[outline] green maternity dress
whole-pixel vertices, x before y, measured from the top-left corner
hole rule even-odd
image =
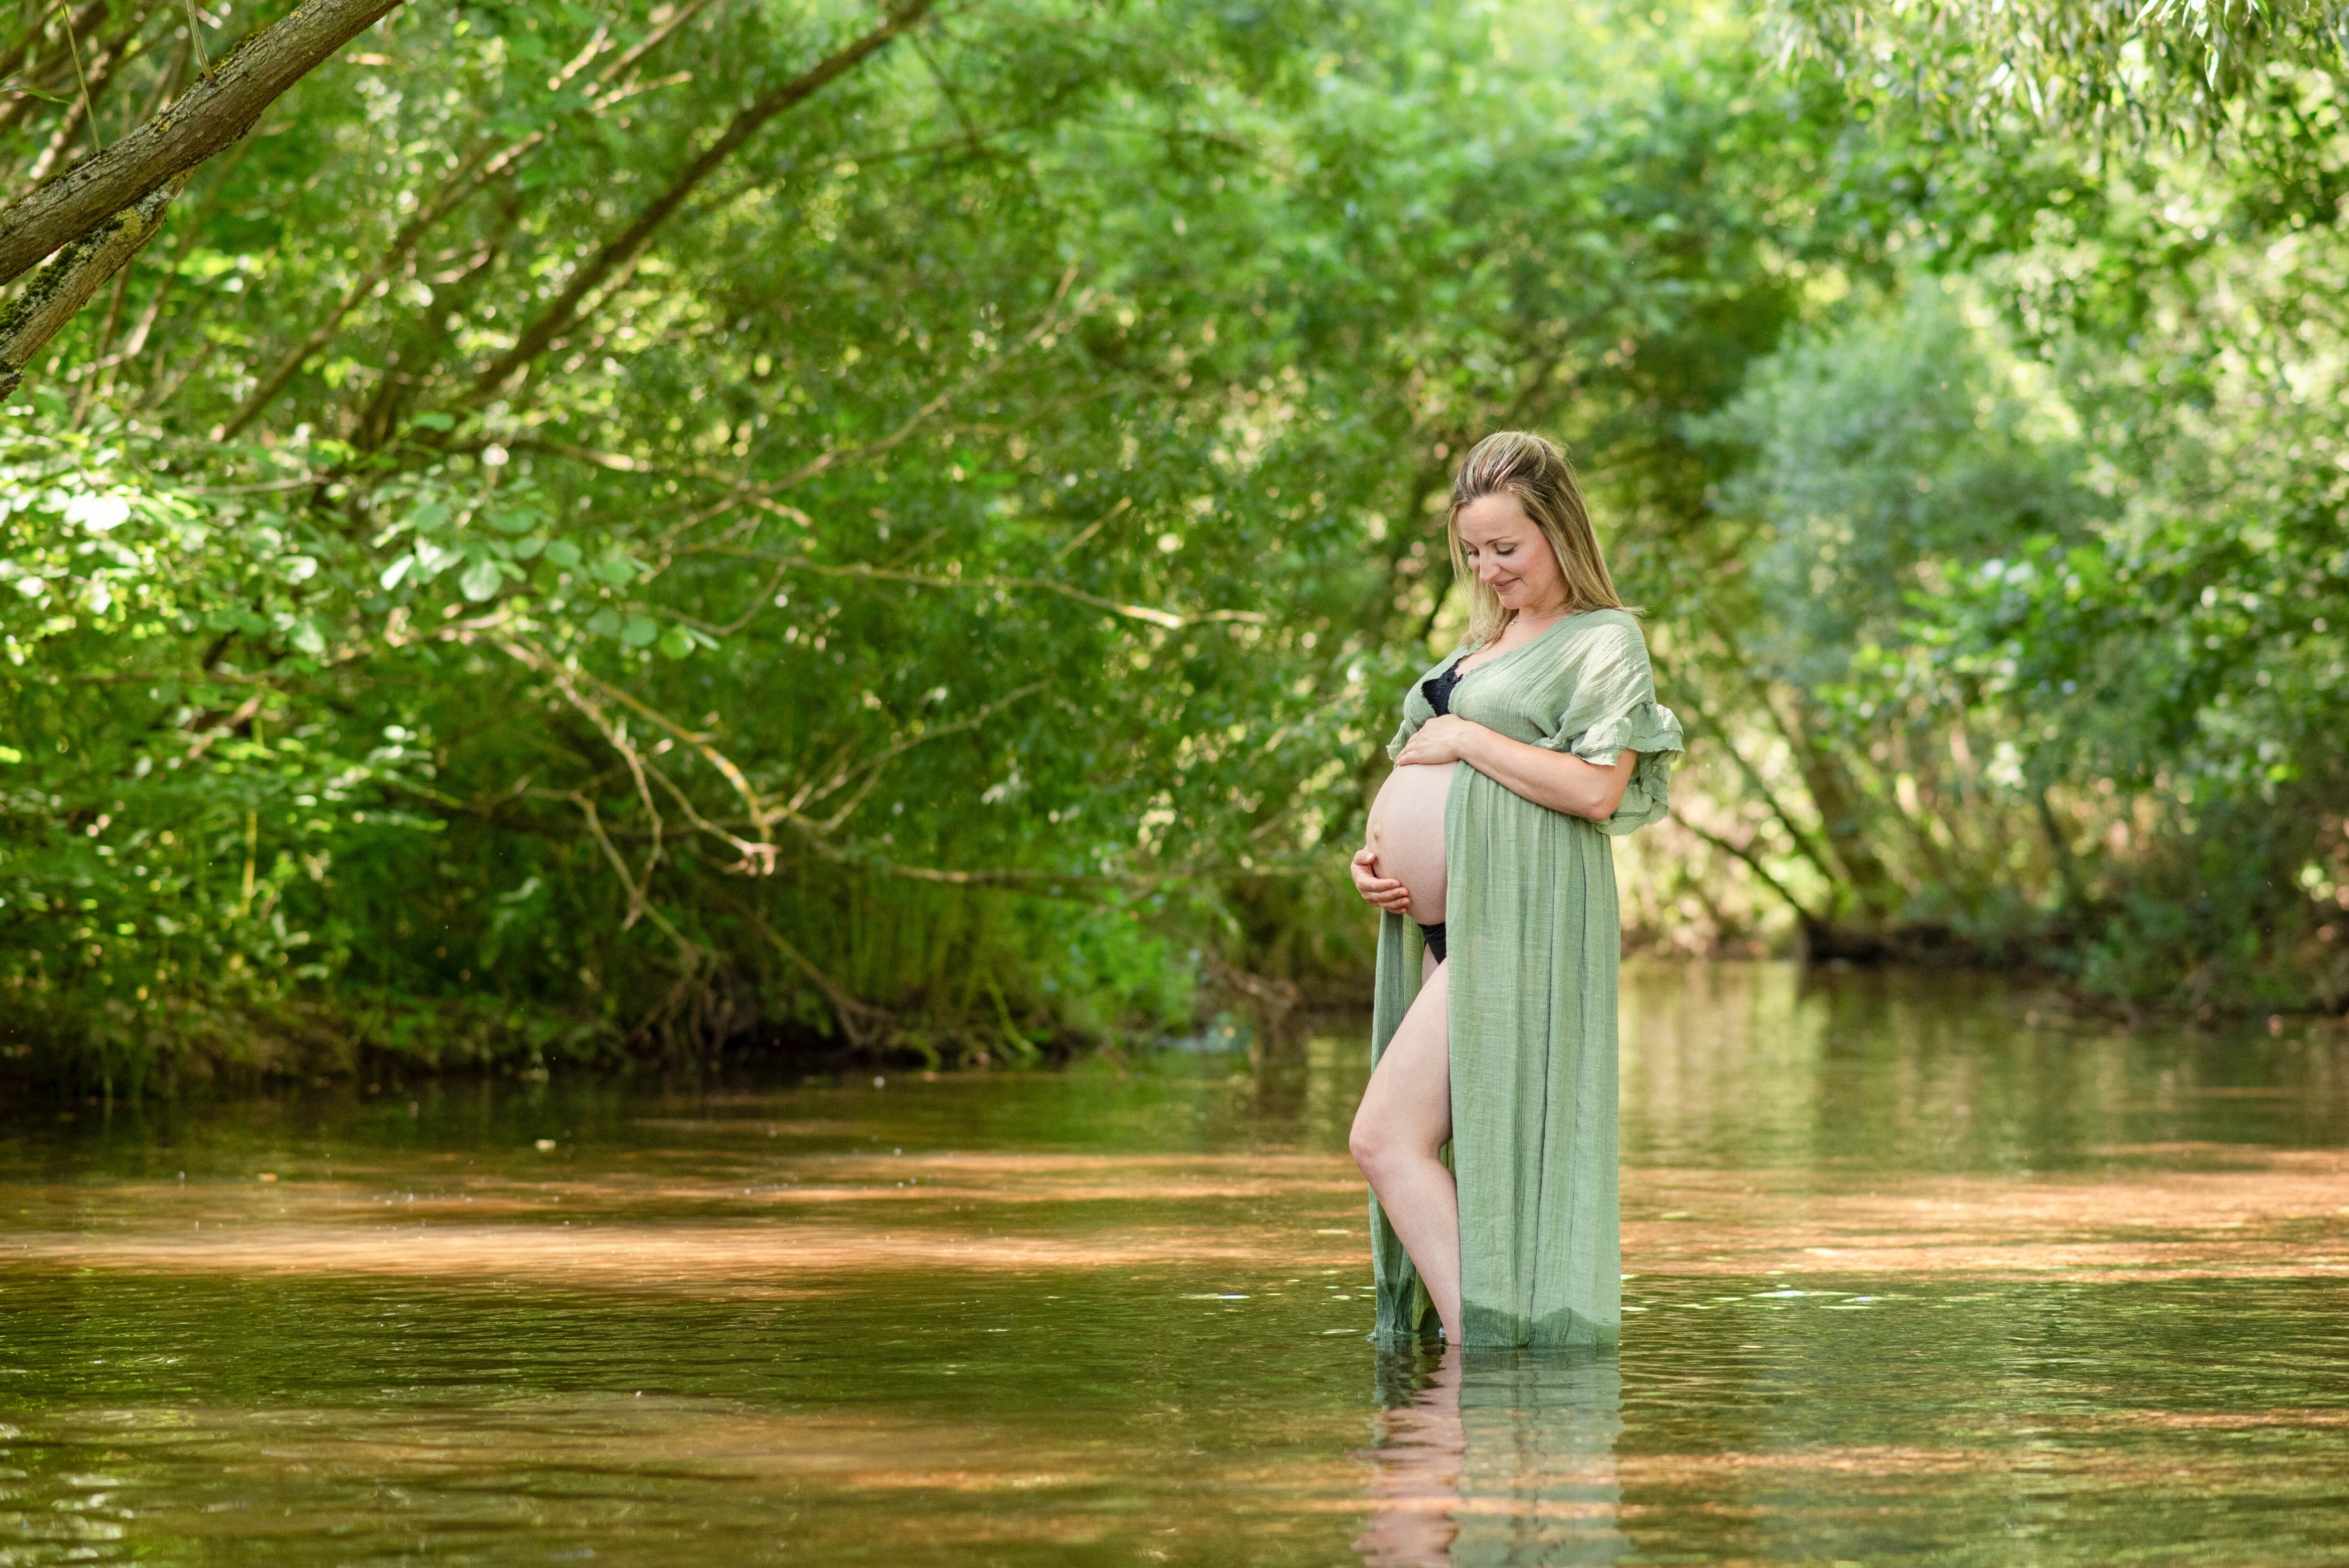
[[[1613,1345],[1620,1333],[1617,1108],[1617,984],[1620,933],[1609,840],[1665,816],[1670,769],[1683,749],[1679,720],[1657,703],[1643,634],[1631,614],[1605,609],[1571,616],[1464,675],[1451,695],[1451,712],[1519,740],[1609,765],[1627,748],[1640,757],[1616,814],[1597,823],[1536,805],[1468,766],[1456,768],[1445,808],[1446,926],[1453,1163],[1460,1198],[1464,1344],[1475,1347]],[[1370,1202],[1380,1339],[1414,1338],[1434,1330],[1434,1315],[1408,1255],[1373,1196]],[[1371,1059],[1383,1052],[1419,988],[1422,937],[1407,917],[1381,913]],[[1391,757],[1433,715],[1416,679],[1408,692]],[[1465,648],[1426,673],[1442,675]]]

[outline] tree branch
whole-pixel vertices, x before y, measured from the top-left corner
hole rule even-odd
[[[1677,812],[1671,812],[1671,819],[1711,845],[1738,859],[1793,910],[1806,930],[1816,928],[1820,923],[1783,883],[1775,877],[1750,851],[1701,827]]]
[[[955,386],[936,394],[890,432],[868,443],[827,450],[777,480],[756,486],[739,482],[730,493],[707,510],[688,518],[684,526],[698,526],[746,502],[754,504],[801,485],[843,462],[880,456],[904,443],[945,408],[987,382],[1020,355],[1048,336],[1067,330],[1068,320],[1061,311],[1079,271],[1074,264],[1063,272],[1050,306],[1040,321],[1018,343],[969,372]],[[1090,307],[1090,290],[1071,306],[1080,319]]]
[[[1832,885],[1839,885],[1842,880],[1828,865],[1825,854],[1801,826],[1796,823],[1755,767],[1744,757],[1729,730],[1710,717],[1689,694],[1689,682],[1681,682],[1673,697],[1680,709],[1713,734],[1731,758],[1749,789],[1772,813],[1801,855]]]
[[[632,262],[652,236],[700,185],[770,120],[809,98],[864,61],[922,19],[932,8],[936,0],[903,0],[878,26],[800,76],[768,90],[737,113],[711,144],[674,177],[668,187],[572,276],[568,284],[506,351],[481,371],[462,402],[480,402],[493,395],[518,371],[543,353],[576,321],[582,303],[619,269]]]
[[[38,78],[67,46],[50,44],[44,23],[37,23],[14,46],[0,56],[0,79],[15,79],[35,44],[41,44],[42,51],[26,72],[27,78]],[[105,22],[111,0],[92,0],[67,18],[67,26],[77,38],[92,36]],[[22,91],[16,103],[0,111],[0,135],[5,135],[21,120],[31,116],[43,100],[42,95]]]
[[[554,681],[574,706],[590,708],[573,683],[580,680],[592,685],[691,748],[725,779],[743,801],[758,830],[763,835],[775,818],[740,767],[709,743],[709,737],[688,730],[625,691],[583,670],[567,670],[561,663],[526,645],[501,640],[494,645],[521,663]],[[599,727],[606,721],[596,717]]]
[[[811,794],[804,791],[791,803],[794,812],[825,799],[863,774],[864,781],[829,818],[817,825],[819,835],[836,831],[874,788],[887,763],[916,748],[946,736],[976,728],[1027,696],[1047,688],[1049,682],[1038,681],[1017,690],[960,719],[900,736],[882,750],[842,770]]]
[[[891,1017],[886,1011],[856,999],[772,928],[755,910],[720,890],[712,888],[713,895],[773,945],[811,981],[830,1007],[843,1035],[853,1048],[864,1048],[870,1030],[885,1026]]]
[[[555,127],[548,124],[503,146],[485,140],[444,181],[439,192],[399,230],[388,246],[349,284],[326,316],[284,356],[223,428],[220,439],[233,439],[276,397],[307,359],[332,340],[349,313],[407,259],[427,232],[475,192],[516,171],[525,158],[551,137]],[[596,80],[606,83],[632,67],[702,10],[711,0],[694,0],[600,71]],[[631,83],[591,98],[578,112],[599,114],[653,87],[677,84],[677,77],[652,84]],[[595,46],[591,44],[554,79],[558,88],[592,59]]]
[[[1214,610],[1185,614],[1117,601],[1048,579],[1033,577],[951,576],[883,569],[862,564],[828,565],[796,556],[770,556],[749,551],[726,551],[748,559],[771,561],[781,570],[804,572],[824,576],[900,583],[943,589],[1024,590],[1053,593],[1123,617],[1142,621],[1171,631],[1211,623],[1268,624],[1263,613],[1240,610]],[[662,609],[658,613],[706,630],[720,630],[678,611]]]
[[[26,366],[103,284],[146,245],[160,229],[166,210],[186,181],[182,172],[99,227],[67,246],[0,316],[0,403],[5,403],[22,382]]]
[[[0,212],[0,284],[14,281],[53,253],[89,233],[240,139],[283,93],[398,5],[400,0],[306,0],[296,10],[246,39],[178,102],[97,156],[77,165]]]

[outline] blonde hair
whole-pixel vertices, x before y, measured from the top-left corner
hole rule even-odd
[[[1460,511],[1481,499],[1505,493],[1515,497],[1553,550],[1566,582],[1568,614],[1606,608],[1631,610],[1621,600],[1606,562],[1575,475],[1563,449],[1545,438],[1526,432],[1504,431],[1486,436],[1464,456],[1454,481],[1447,531],[1456,578],[1467,584],[1471,601],[1469,645],[1480,648],[1495,641],[1514,618],[1494,590],[1477,578],[1466,562],[1457,521]]]

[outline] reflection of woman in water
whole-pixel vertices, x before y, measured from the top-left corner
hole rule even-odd
[[[1668,772],[1682,750],[1679,722],[1656,703],[1643,635],[1617,593],[1571,470],[1557,448],[1537,436],[1501,432],[1469,452],[1454,480],[1449,531],[1455,573],[1470,585],[1470,626],[1462,647],[1412,685],[1390,753],[1396,766],[1371,810],[1368,841],[1350,867],[1361,895],[1381,911],[1370,1080],[1350,1145],[1373,1190],[1371,1222],[1381,1338],[1414,1337],[1438,1324],[1454,1346],[1612,1344],[1620,1326],[1616,1157],[1616,983],[1620,935],[1609,840],[1665,815]]]
[[[1614,1445],[1620,1429],[1621,1377],[1612,1356],[1574,1352],[1449,1352],[1421,1387],[1415,1362],[1393,1358],[1383,1367],[1378,1444],[1360,1456],[1373,1465],[1371,1514],[1356,1544],[1366,1568],[1549,1568],[1616,1563],[1630,1547],[1619,1527],[1620,1494]]]

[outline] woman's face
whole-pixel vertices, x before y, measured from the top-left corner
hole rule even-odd
[[[1506,609],[1538,618],[1565,613],[1569,598],[1564,575],[1547,539],[1526,514],[1516,495],[1501,492],[1484,497],[1459,510],[1455,521],[1466,561],[1478,579],[1492,588]]]

